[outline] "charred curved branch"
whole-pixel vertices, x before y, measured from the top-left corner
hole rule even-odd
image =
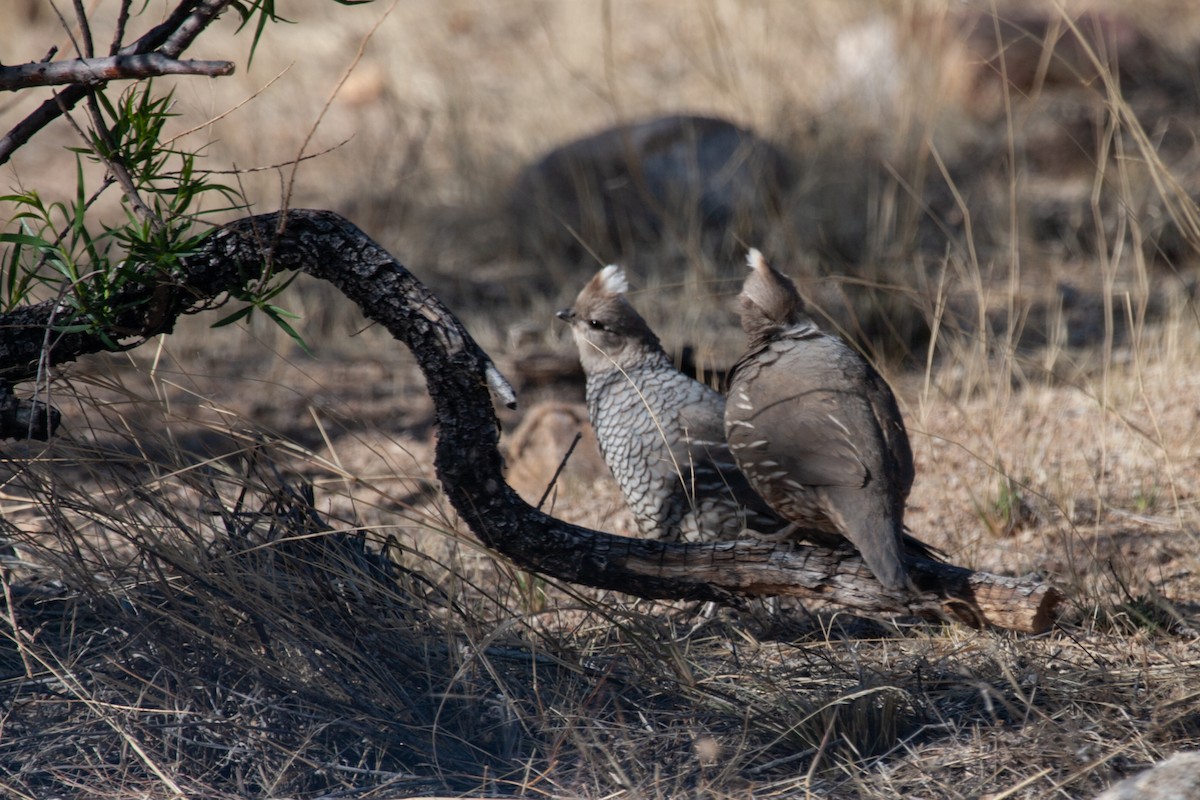
[[[48,440],[56,431],[61,421],[61,414],[56,408],[34,399],[22,399],[15,396],[7,382],[0,380],[0,439],[21,439]]]
[[[794,595],[824,598],[861,611],[949,615],[971,624],[1038,632],[1050,626],[1060,595],[1046,584],[979,573],[909,554],[908,567],[927,598],[914,605],[883,590],[853,550],[765,542],[673,543],[626,538],[567,524],[541,513],[522,501],[505,481],[491,393],[510,404],[513,392],[456,317],[410,272],[351,223],[328,211],[293,211],[241,219],[214,232],[171,283],[152,275],[130,295],[140,292],[144,303],[122,321],[129,335],[146,336],[169,329],[179,314],[196,310],[222,292],[242,286],[269,265],[275,270],[302,270],[332,283],[415,353],[435,405],[438,430],[435,467],[448,498],[478,539],[524,568],[572,582],[649,597],[709,600],[735,604],[746,595]],[[47,326],[53,321],[54,306],[43,304],[0,318],[0,377],[18,380],[35,374]],[[106,349],[100,338],[77,333],[58,337],[43,363],[54,364]]]

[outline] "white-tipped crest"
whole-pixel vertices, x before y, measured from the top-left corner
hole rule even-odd
[[[747,255],[747,265],[750,270],[755,271],[761,271],[765,269],[766,265],[761,252],[756,248],[750,248]]]
[[[615,264],[610,264],[602,269],[599,275],[599,280],[600,288],[605,292],[609,294],[626,294],[629,290],[629,285],[622,268]]]
[[[786,327],[811,321],[804,312],[804,307],[793,282],[770,266],[757,248],[751,248],[747,255],[747,263],[750,269],[739,295],[738,304],[743,329],[749,334],[752,342],[761,343],[776,335]]]

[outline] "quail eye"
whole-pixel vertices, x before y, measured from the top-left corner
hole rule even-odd
[[[604,324],[600,321],[595,319],[588,319],[588,324],[592,329],[599,330],[604,330],[605,328]]]

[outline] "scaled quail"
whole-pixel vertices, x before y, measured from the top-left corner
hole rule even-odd
[[[725,416],[726,433],[733,455],[753,487],[779,515],[792,522],[845,536],[857,549],[876,578],[889,589],[899,591],[912,588],[901,555],[904,548],[903,513],[914,475],[912,455],[903,421],[891,389],[866,359],[840,338],[820,331],[807,313],[792,281],[767,264],[759,251],[751,249],[747,260],[751,271],[738,298],[741,323],[750,340],[748,350],[733,367]]]
[[[628,284],[621,268],[612,264],[598,272],[579,294],[573,307],[556,312],[558,317],[570,323],[586,378],[586,401],[601,452],[635,517],[642,537],[680,541],[705,541],[736,538],[746,530],[773,534],[787,524],[772,513],[738,470],[724,438],[724,396],[676,369],[652,330],[627,300]]]

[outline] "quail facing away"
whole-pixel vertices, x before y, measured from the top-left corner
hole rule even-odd
[[[844,536],[857,548],[872,573],[888,589],[900,591],[912,588],[901,557],[906,540],[918,550],[926,549],[903,533],[903,511],[914,477],[913,460],[904,424],[892,390],[866,359],[839,337],[822,332],[808,315],[792,281],[767,264],[759,251],[751,249],[747,260],[750,270],[738,299],[741,323],[750,340],[748,350],[734,366],[725,415],[726,434],[733,455],[752,486],[778,514],[791,522]]]
[[[732,458],[724,437],[724,396],[676,369],[653,331],[627,300],[628,284],[621,268],[612,264],[598,272],[579,294],[573,307],[556,312],[557,316],[570,324],[586,377],[586,401],[601,452],[635,517],[642,537],[689,541],[705,541],[736,538],[747,529],[770,534],[786,526],[751,489]]]

